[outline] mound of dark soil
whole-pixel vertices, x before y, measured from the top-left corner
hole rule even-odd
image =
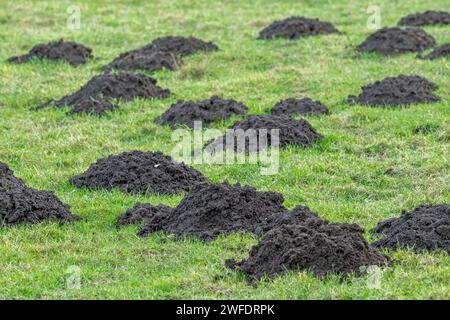
[[[259,39],[265,39],[282,38],[295,39],[306,36],[322,34],[339,33],[339,32],[331,23],[327,22],[323,22],[317,19],[312,19],[298,16],[294,16],[283,20],[273,22],[273,23],[262,30],[259,35]]]
[[[260,234],[272,226],[276,217],[283,213],[287,213],[287,209],[283,205],[284,200],[282,194],[271,192],[260,192],[249,186],[231,185],[226,181],[222,184],[202,184],[194,187],[171,213],[165,212],[155,215],[142,229],[138,234],[142,236],[161,230],[179,237],[184,236],[193,236],[207,241],[212,240],[219,236],[241,231]]]
[[[99,160],[94,164],[84,173],[71,179],[71,183],[78,188],[101,189],[101,188],[109,190],[119,188],[122,192],[126,192],[134,194],[139,193],[173,194],[187,191],[196,184],[204,182],[206,179],[200,172],[181,163],[174,162],[171,157],[163,155],[161,152],[154,152],[132,151],[106,157]]]
[[[8,226],[23,223],[36,223],[49,220],[56,220],[62,223],[75,221],[81,218],[71,214],[69,206],[62,203],[52,192],[36,190],[26,186],[23,181],[15,177],[13,173],[6,164],[0,162],[0,226],[4,225]]]
[[[233,149],[238,152],[244,151],[249,152],[259,151],[269,146],[273,145],[272,137],[270,133],[272,129],[279,130],[279,147],[283,147],[290,144],[302,147],[308,147],[313,143],[321,140],[322,136],[305,120],[295,120],[286,116],[264,115],[252,115],[241,121],[238,121],[232,126],[228,130],[227,134],[205,144],[205,151],[213,153],[220,150]],[[262,145],[261,141],[266,137],[267,143]]]
[[[150,204],[137,203],[134,207],[129,209],[124,213],[118,217],[117,224],[118,226],[122,226],[132,224],[143,223],[141,222],[147,221],[153,217],[158,214],[163,215],[169,215],[173,210],[173,208],[163,205],[154,206]]]
[[[382,236],[382,239],[376,241],[373,245],[377,247],[383,247],[395,250],[399,247],[410,247],[416,251],[431,250],[443,250],[450,254],[450,205],[445,204],[441,205],[424,205],[417,207],[412,212],[403,211],[400,217],[388,219],[379,223],[373,231],[376,234]]]
[[[436,43],[434,38],[421,29],[417,28],[409,28],[403,29],[395,27],[393,28],[383,28],[370,35],[364,42],[357,46],[357,50],[364,52],[377,52],[384,55],[399,54],[409,52],[420,52],[425,49],[433,47]]]
[[[234,115],[242,115],[246,113],[248,109],[245,105],[234,100],[228,100],[215,96],[212,97],[212,98],[196,102],[192,101],[179,101],[171,106],[167,111],[157,118],[155,122],[159,124],[165,124],[175,128],[178,125],[185,125],[192,128],[194,127],[194,121],[200,121],[204,124],[208,124],[220,119],[228,119]]]
[[[366,86],[362,86],[362,93],[358,96],[349,96],[348,102],[364,105],[377,106],[394,106],[424,103],[431,103],[441,100],[438,96],[433,95],[430,91],[437,89],[437,86],[424,78],[419,76],[409,76],[401,75],[397,77],[388,77],[382,80]]]
[[[113,69],[130,71],[135,70],[143,70],[151,72],[163,69],[174,70],[181,65],[181,61],[176,54],[170,52],[146,50],[141,49],[128,52],[122,54],[105,67],[105,71],[108,72]]]
[[[450,13],[442,11],[426,11],[422,13],[411,14],[402,18],[401,19],[398,24],[400,25],[417,26],[431,25],[442,24],[450,24]]]
[[[382,266],[388,263],[387,258],[382,255],[370,245],[366,241],[363,236],[363,229],[355,224],[332,224],[317,218],[312,218],[296,224],[284,224],[269,231],[262,237],[261,241],[250,250],[249,258],[240,262],[233,260],[226,260],[226,266],[244,273],[248,276],[248,280],[253,281],[281,274],[289,270],[308,270],[321,277],[331,274],[337,274],[344,276],[354,273],[358,276],[361,272],[359,268],[374,265]]]
[[[78,66],[85,63],[92,58],[92,50],[78,43],[69,41],[66,42],[62,39],[58,41],[50,42],[47,44],[39,44],[33,47],[30,52],[24,55],[10,57],[7,61],[14,63],[25,63],[33,59],[62,60],[74,66]]]
[[[309,115],[328,114],[329,112],[328,108],[324,105],[319,102],[320,101],[315,101],[309,98],[295,99],[297,98],[289,98],[279,102],[272,107],[271,113],[275,115],[285,115],[289,116],[294,115],[303,115],[307,116]]]
[[[432,60],[437,59],[443,57],[448,57],[450,54],[450,43],[449,43],[441,46],[437,47],[431,52],[428,54],[424,56],[419,56],[420,58]]]
[[[164,36],[154,40],[148,45],[142,48],[145,50],[170,52],[171,53],[183,56],[191,55],[200,51],[215,51],[219,49],[214,43],[201,40],[194,37],[170,36]]]
[[[110,101],[114,99],[125,101],[131,101],[136,98],[167,98],[170,94],[170,90],[163,89],[156,85],[156,79],[140,74],[132,74],[123,73],[119,74],[104,74],[99,76],[95,76],[90,80],[80,89],[76,92],[70,95],[64,97],[53,103],[58,107],[72,106],[72,113],[78,113],[83,112],[88,113],[103,114],[107,111],[116,108]]]

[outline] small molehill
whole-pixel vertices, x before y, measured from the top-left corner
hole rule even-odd
[[[157,118],[155,122],[159,124],[163,124],[175,127],[178,125],[185,125],[192,128],[194,127],[194,121],[200,121],[204,124],[209,124],[220,119],[225,120],[235,115],[242,115],[247,113],[248,107],[241,103],[234,100],[223,99],[214,95],[212,98],[196,102],[192,101],[179,101],[171,106],[167,111]]]
[[[283,147],[290,145],[296,145],[302,147],[309,147],[314,143],[320,141],[323,137],[305,120],[298,120],[292,119],[286,116],[264,115],[252,115],[241,121],[238,121],[232,126],[228,130],[226,134],[212,141],[208,142],[205,146],[205,151],[213,153],[220,150],[233,149],[237,152],[252,152],[259,151],[277,144],[274,140],[277,132],[278,136],[278,146]]]
[[[335,274],[346,276],[351,274],[360,275],[362,267],[366,267],[374,265],[381,266],[388,264],[387,258],[382,255],[363,238],[363,229],[355,224],[339,224],[329,223],[316,217],[313,217],[294,224],[283,224],[268,231],[262,238],[259,243],[250,250],[249,258],[239,262],[232,260],[226,260],[226,266],[244,273],[249,281],[255,281],[265,277],[272,277],[291,270],[302,270],[309,271],[320,277]]]
[[[430,92],[438,87],[421,76],[409,76],[401,75],[396,77],[388,77],[382,80],[366,86],[362,86],[362,93],[358,96],[349,96],[348,102],[364,105],[377,106],[396,106],[423,103],[432,103],[440,100],[441,99],[437,96]]]
[[[10,57],[7,61],[14,63],[19,63],[17,64],[25,63],[33,59],[43,60],[44,59],[56,61],[64,61],[73,66],[78,66],[87,62],[88,60],[93,58],[91,49],[83,45],[75,42],[62,40],[50,42],[47,44],[39,44],[33,47],[27,54],[23,55]]]
[[[280,38],[295,39],[306,36],[323,34],[340,33],[330,22],[323,22],[317,19],[312,19],[299,16],[294,16],[283,20],[276,21],[262,30],[259,35],[259,39],[267,39]]]
[[[82,174],[71,179],[71,183],[78,188],[101,189],[111,190],[118,187],[121,191],[134,194],[139,193],[144,194],[148,193],[165,194],[170,195],[187,191],[195,185],[203,182],[207,179],[200,172],[183,164],[173,161],[171,157],[163,155],[161,152],[154,152],[132,151],[106,157],[99,160],[90,166],[88,170]]]
[[[220,235],[228,235],[235,232],[249,232],[261,234],[275,223],[283,223],[275,218],[288,211],[283,205],[284,198],[281,194],[273,192],[261,192],[250,186],[231,185],[226,181],[222,184],[211,184],[207,183],[195,186],[172,212],[163,212],[154,216],[148,222],[139,232],[141,236],[160,231],[180,237],[185,236],[192,236],[207,241],[213,240]],[[286,222],[296,218],[286,218]]]
[[[295,99],[297,98],[288,98],[279,102],[272,107],[271,112],[274,115],[287,115],[285,116],[300,115],[308,116],[310,115],[329,114],[329,111],[327,107],[318,101],[315,101],[309,98]]]
[[[164,36],[154,40],[149,44],[141,48],[146,51],[158,51],[169,52],[178,55],[183,56],[187,56],[198,52],[205,51],[218,51],[218,46],[211,42],[206,42],[200,39],[194,37],[172,36]]]
[[[432,60],[440,58],[447,57],[450,55],[450,43],[449,43],[441,46],[437,47],[431,52],[428,54],[423,56],[419,55],[418,57],[420,58]]]
[[[429,11],[431,10],[420,13],[411,14],[402,18],[401,19],[398,24],[400,25],[417,26],[433,25],[442,24],[450,24],[450,13],[443,11]]]
[[[181,65],[181,59],[176,54],[169,52],[140,49],[121,54],[105,67],[105,72],[109,72],[114,69],[119,70],[131,71],[136,70],[144,70],[150,72],[163,69],[174,70]]]
[[[15,177],[6,164],[0,162],[0,226],[8,226],[26,223],[37,223],[45,221],[54,220],[64,223],[75,221],[81,218],[71,214],[69,206],[64,204],[55,196],[53,192],[37,190],[27,187],[23,181]]]
[[[172,212],[174,209],[164,205],[159,205],[155,206],[150,204],[137,203],[134,207],[129,209],[124,213],[118,217],[117,222],[117,226],[123,226],[132,224],[136,224],[148,221],[156,215],[158,214],[166,216]]]
[[[149,99],[158,98],[165,98],[170,95],[170,91],[162,88],[156,85],[156,79],[140,74],[133,74],[122,73],[118,74],[104,74],[99,76],[95,76],[76,92],[70,95],[64,97],[59,100],[54,102],[55,106],[60,107],[71,106],[71,113],[85,113],[102,115],[107,111],[114,109],[117,106],[111,102],[114,100],[124,101],[126,102],[131,101],[136,98],[145,98]]]
[[[420,52],[428,48],[434,47],[436,43],[434,38],[421,29],[417,28],[409,28],[403,29],[396,27],[392,28],[383,28],[370,35],[364,42],[357,46],[357,50],[364,52],[376,52],[384,55],[388,55],[412,52]]]
[[[374,246],[388,248],[395,251],[398,247],[408,247],[418,252],[426,250],[432,251],[435,250],[443,250],[450,254],[450,205],[446,204],[441,205],[424,205],[417,207],[412,212],[403,211],[400,217],[388,219],[379,223],[373,231],[376,235],[382,236],[382,238],[374,243]]]

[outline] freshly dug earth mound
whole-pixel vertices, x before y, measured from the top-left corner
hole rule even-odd
[[[425,49],[433,47],[436,43],[434,38],[421,29],[417,28],[409,28],[403,29],[395,27],[393,28],[383,28],[370,35],[364,42],[357,46],[357,50],[364,52],[377,52],[383,55],[399,54],[409,52],[420,52]]]
[[[23,223],[36,223],[48,220],[56,220],[62,223],[75,221],[81,218],[71,214],[69,206],[62,203],[52,192],[36,190],[28,187],[20,179],[16,178],[6,164],[0,162],[0,226],[4,225],[8,226]]]
[[[196,53],[200,51],[215,51],[219,49],[214,43],[201,40],[194,37],[170,36],[164,36],[166,37],[161,37],[154,40],[148,45],[142,48],[145,50],[160,51],[168,52],[179,55],[184,56],[190,55]]]
[[[151,72],[163,69],[174,70],[181,65],[181,61],[176,54],[170,52],[146,50],[141,49],[128,52],[122,54],[105,67],[105,71],[108,72],[113,69],[130,71],[135,70],[143,70]]]
[[[163,155],[161,152],[154,152],[132,151],[106,157],[99,160],[94,164],[84,173],[71,179],[71,183],[78,188],[101,189],[111,190],[118,187],[122,192],[126,192],[134,194],[139,193],[175,194],[187,191],[195,185],[204,182],[206,179],[200,172],[181,163],[174,162],[171,157]]]
[[[19,56],[14,56],[9,58],[8,61],[14,63],[25,63],[33,59],[62,60],[74,66],[78,66],[85,63],[92,58],[92,50],[78,43],[69,41],[65,42],[62,38],[61,40],[37,45],[32,48],[29,53]]]
[[[308,270],[321,277],[333,274],[344,276],[354,273],[358,276],[361,272],[359,268],[374,265],[382,266],[388,263],[387,258],[382,255],[363,238],[363,229],[355,224],[332,224],[317,218],[306,219],[303,223],[289,224],[284,224],[271,230],[264,235],[259,243],[250,250],[249,258],[240,262],[233,260],[226,260],[226,266],[246,274],[250,282],[266,277],[270,277],[281,274],[289,270]]]
[[[227,134],[205,144],[205,151],[213,153],[214,152],[231,148],[238,152],[244,151],[248,153],[261,150],[274,144],[270,133],[272,129],[279,129],[279,147],[283,147],[290,144],[296,145],[302,147],[307,147],[316,142],[321,140],[322,136],[305,120],[295,120],[286,116],[264,115],[251,115],[245,119],[237,122],[229,128]],[[266,136],[267,144],[261,144],[261,140]],[[234,143],[229,143],[229,141],[234,141]],[[239,140],[241,146],[239,148]],[[266,130],[265,132],[260,130]],[[242,134],[245,132],[245,136]]]
[[[448,57],[450,54],[450,43],[437,47],[431,52],[428,54],[422,57],[421,55],[420,58],[432,60],[443,57]]]
[[[437,86],[424,78],[419,76],[409,76],[401,75],[397,77],[388,77],[382,80],[366,86],[362,86],[362,93],[358,96],[349,96],[348,102],[364,105],[377,106],[394,106],[424,103],[431,103],[441,100],[438,96],[432,94],[430,91],[437,89]]]
[[[148,204],[137,203],[134,207],[129,209],[123,214],[119,216],[117,221],[117,225],[122,226],[126,225],[133,224],[141,223],[150,219],[157,214],[168,215],[173,211],[173,208],[163,205],[159,205],[155,206]]]
[[[315,101],[309,98],[295,99],[297,98],[289,98],[279,102],[272,107],[271,113],[275,115],[285,115],[289,116],[294,115],[303,115],[307,116],[309,115],[328,114],[329,112],[328,108],[324,105],[319,102],[320,101]]]
[[[93,77],[90,81],[76,92],[70,95],[64,97],[54,103],[58,107],[72,106],[72,113],[78,113],[83,112],[88,113],[103,114],[108,110],[116,108],[110,101],[114,99],[125,101],[131,101],[136,98],[167,98],[171,92],[167,89],[163,89],[156,85],[156,80],[141,74],[132,74],[122,73],[120,74],[105,74]]]
[[[422,13],[411,14],[402,18],[399,22],[398,25],[419,26],[429,25],[444,24],[450,24],[450,13],[442,11],[426,11]]]
[[[395,250],[399,247],[409,247],[419,252],[426,250],[443,250],[450,254],[450,205],[444,204],[442,205],[424,205],[417,207],[412,212],[403,211],[400,217],[388,219],[379,223],[373,231],[374,233],[383,237],[372,245],[378,247],[383,247]]]
[[[161,214],[156,214],[142,229],[138,234],[142,236],[161,230],[179,237],[184,236],[193,236],[206,241],[212,240],[219,236],[241,231],[252,232],[259,234],[265,231],[270,223],[274,223],[275,217],[288,211],[283,205],[284,200],[282,194],[271,192],[260,192],[249,186],[231,185],[226,181],[222,184],[202,184],[194,187],[171,213],[165,212]]]
[[[322,34],[339,33],[339,32],[331,23],[327,22],[323,22],[317,19],[312,19],[298,16],[294,16],[283,20],[273,22],[272,24],[262,30],[259,35],[259,39],[265,39],[282,38],[295,39],[306,36]]]
[[[171,106],[166,112],[156,119],[156,123],[161,124],[165,124],[175,128],[178,125],[185,125],[192,128],[194,127],[194,121],[200,121],[204,124],[208,124],[220,119],[228,119],[234,115],[242,115],[246,113],[248,109],[245,105],[234,100],[228,100],[215,96],[212,97],[212,98],[196,102],[192,101],[179,101]]]

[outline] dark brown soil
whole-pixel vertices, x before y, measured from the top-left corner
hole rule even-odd
[[[313,19],[302,17],[297,16],[293,16],[283,20],[273,22],[272,24],[262,30],[259,35],[259,39],[268,39],[279,38],[296,39],[302,37],[313,35],[336,33],[340,33],[331,23],[327,22],[323,22],[317,19]]]
[[[234,147],[234,150],[238,152],[244,151],[248,153],[261,150],[268,146],[272,146],[272,142],[270,133],[272,129],[279,129],[279,147],[283,147],[289,145],[296,145],[302,147],[306,147],[310,146],[314,143],[320,141],[323,137],[305,120],[298,120],[292,119],[286,116],[264,115],[252,115],[241,121],[237,121],[234,125],[229,128],[228,133],[210,142],[205,145],[205,151],[213,153],[216,151],[225,150],[229,147]],[[244,150],[239,150],[238,145],[239,138],[242,138],[242,132],[247,132],[245,143]],[[267,136],[267,146],[259,144],[264,134]],[[234,144],[227,146],[227,134],[229,140],[234,140]],[[259,131],[262,129],[267,130],[266,133]],[[253,129],[253,131],[246,130]]]
[[[329,112],[328,108],[324,105],[319,102],[320,101],[315,101],[309,98],[295,99],[297,98],[289,98],[279,102],[272,107],[271,113],[275,115],[285,115],[289,116],[294,115],[302,115],[307,116],[311,115],[328,114]]]
[[[183,164],[173,161],[171,157],[163,155],[161,152],[154,152],[132,151],[106,157],[99,160],[90,166],[88,170],[82,174],[71,179],[71,183],[78,188],[101,189],[111,190],[118,187],[121,191],[134,194],[139,193],[143,194],[147,193],[166,194],[170,195],[187,191],[195,185],[203,182],[207,179],[200,172]]]
[[[14,63],[19,63],[17,64],[25,63],[33,59],[38,59],[40,60],[45,59],[59,61],[64,61],[74,66],[78,66],[87,62],[88,60],[93,58],[91,49],[86,47],[81,44],[61,39],[62,40],[51,42],[47,44],[39,44],[33,47],[30,52],[24,55],[10,57],[7,61]]]
[[[171,92],[167,89],[163,89],[156,85],[156,79],[140,74],[133,74],[122,73],[118,74],[107,74],[95,76],[76,92],[70,95],[64,97],[53,103],[58,107],[72,106],[70,113],[85,113],[102,115],[107,111],[114,109],[116,105],[112,104],[112,100],[131,101],[136,98],[145,98],[149,99],[158,98],[167,98]]]
[[[25,223],[36,223],[51,220],[55,220],[63,223],[75,221],[81,218],[71,214],[69,206],[62,203],[52,192],[36,190],[26,186],[23,181],[15,177],[6,164],[0,162],[0,226],[8,226]]]
[[[383,28],[370,35],[364,42],[357,46],[357,50],[364,52],[376,52],[384,55],[388,55],[412,52],[420,52],[425,49],[434,47],[436,43],[434,38],[421,29],[417,28],[407,28],[403,29],[396,27],[392,28]]]
[[[396,77],[388,77],[382,80],[366,86],[362,86],[362,93],[358,96],[349,96],[348,102],[364,105],[377,106],[397,106],[424,103],[432,103],[440,100],[439,97],[430,92],[438,87],[424,78],[419,76],[409,76],[401,75]]]
[[[146,50],[161,51],[168,52],[179,55],[184,56],[190,55],[202,51],[218,51],[218,46],[211,42],[206,42],[200,39],[193,37],[171,36],[164,36],[154,40],[148,45],[143,48]]]
[[[399,247],[409,247],[418,252],[426,250],[443,250],[450,254],[450,205],[444,204],[442,205],[424,205],[417,207],[412,212],[403,211],[400,217],[388,219],[379,223],[373,231],[376,234],[383,237],[373,244],[377,247],[383,247],[395,250]]]
[[[155,123],[168,125],[175,128],[178,125],[184,125],[193,128],[194,126],[194,121],[200,121],[204,124],[208,124],[221,119],[228,119],[235,115],[242,115],[247,113],[248,107],[241,103],[234,100],[223,99],[216,96],[214,96],[209,99],[203,100],[197,102],[191,101],[179,101],[171,106],[166,112],[156,119]]]
[[[105,67],[105,71],[108,72],[114,69],[119,70],[131,71],[136,70],[143,70],[151,72],[163,69],[174,70],[181,65],[181,59],[176,54],[169,52],[159,51],[143,50],[141,49],[128,52],[122,54]]]
[[[154,215],[138,234],[142,236],[161,230],[168,234],[172,234],[178,237],[191,236],[207,241],[213,240],[220,235],[228,235],[235,232],[251,232],[260,234],[267,230],[280,214],[289,212],[283,205],[284,200],[282,194],[271,192],[260,192],[249,186],[231,185],[227,182],[218,185],[208,183],[195,186],[172,212],[164,212]]]
[[[302,270],[309,271],[320,277],[335,274],[346,276],[350,274],[361,275],[361,268],[374,265],[381,266],[388,264],[387,258],[382,255],[363,238],[363,229],[355,224],[339,224],[329,223],[318,218],[314,217],[294,224],[283,224],[270,230],[262,237],[261,241],[250,250],[249,258],[239,262],[232,260],[226,260],[226,265],[231,268],[244,273],[249,281],[259,280],[264,277],[270,277],[278,275],[290,270]]]
[[[170,214],[174,209],[164,205],[159,205],[155,206],[148,204],[137,203],[134,207],[129,209],[124,213],[118,217],[117,224],[119,226],[124,226],[126,225],[142,223],[147,221],[153,217],[158,214],[166,215]]]
[[[420,58],[432,60],[444,57],[449,57],[450,53],[450,43],[449,43],[441,46],[437,47],[431,52],[428,54],[424,56],[421,56],[419,55]]]
[[[400,25],[417,26],[433,25],[442,24],[450,24],[450,13],[442,11],[426,11],[422,13],[411,14],[402,18],[401,19],[398,24]]]

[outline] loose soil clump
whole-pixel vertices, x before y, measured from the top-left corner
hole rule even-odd
[[[271,112],[274,115],[284,115],[288,116],[297,115],[302,115],[307,116],[311,115],[328,114],[329,112],[328,108],[324,105],[319,102],[320,101],[315,101],[309,98],[295,99],[297,98],[289,98],[279,102],[272,107]]]
[[[29,61],[33,59],[37,59],[41,60],[45,59],[57,61],[64,61],[75,67],[86,63],[88,60],[93,58],[91,49],[83,45],[75,42],[62,40],[50,42],[47,44],[39,44],[33,47],[27,54],[19,56],[13,56],[8,59],[9,62],[21,64]]]
[[[431,93],[431,91],[437,89],[437,85],[420,76],[409,76],[402,75],[395,77],[388,77],[382,80],[366,86],[362,86],[362,93],[358,96],[348,96],[348,102],[364,105],[377,106],[396,106],[423,103],[432,103],[440,100],[439,97]]]
[[[131,71],[136,70],[143,70],[151,72],[163,69],[174,70],[178,68],[181,64],[181,59],[175,54],[170,52],[146,50],[141,49],[128,52],[122,54],[105,67],[105,72],[109,72],[114,69],[119,70]]]
[[[417,207],[410,212],[402,211],[401,217],[388,219],[379,223],[373,231],[376,235],[382,236],[382,238],[372,244],[377,247],[382,247],[395,250],[399,247],[409,247],[418,252],[426,250],[432,251],[435,250],[443,250],[450,254],[450,205],[446,204],[440,205],[424,205]]]
[[[163,124],[171,126],[173,128],[179,125],[184,125],[193,128],[194,126],[194,121],[200,121],[204,124],[209,124],[220,119],[225,120],[235,115],[242,115],[247,113],[248,107],[241,103],[234,100],[223,99],[216,96],[214,96],[209,99],[203,100],[197,102],[191,101],[179,101],[171,106],[167,111],[157,118],[155,122],[159,124]]]
[[[71,183],[78,188],[99,189],[104,189],[111,190],[118,187],[122,192],[135,194],[139,193],[143,194],[150,193],[163,194],[170,195],[187,191],[197,184],[205,182],[206,178],[198,171],[183,164],[173,161],[171,157],[164,155],[160,152],[132,151],[110,156],[101,159],[91,165],[87,171],[82,174],[71,179]]]
[[[99,76],[95,76],[90,80],[80,89],[76,92],[70,95],[64,97],[53,103],[58,107],[72,106],[70,113],[85,113],[102,115],[107,111],[116,108],[116,105],[111,102],[114,100],[124,101],[126,102],[131,101],[136,98],[146,98],[150,99],[157,98],[165,98],[170,95],[170,91],[162,88],[156,85],[156,79],[140,74],[133,74],[122,73],[118,74],[104,74]]]
[[[450,43],[449,43],[441,46],[437,47],[431,52],[428,54],[424,56],[419,56],[419,58],[432,60],[437,59],[443,57],[448,57],[450,54]]]
[[[274,145],[274,141],[272,141],[271,130],[279,130],[279,147],[283,147],[289,145],[296,145],[302,147],[309,147],[314,143],[320,141],[323,137],[305,120],[298,120],[292,119],[286,116],[264,115],[252,115],[241,121],[238,121],[228,129],[228,132],[215,140],[208,142],[205,146],[205,151],[213,153],[217,151],[221,151],[232,148],[237,152],[245,151],[247,153],[259,151]],[[261,143],[266,137],[266,143]]]
[[[173,208],[163,205],[159,205],[155,206],[150,204],[137,203],[134,207],[129,209],[124,213],[118,217],[117,222],[117,226],[122,226],[141,223],[149,220],[158,214],[163,215],[169,215],[173,210]]]
[[[295,39],[306,36],[323,34],[340,33],[331,23],[327,22],[323,22],[317,19],[312,19],[299,16],[294,16],[283,20],[276,21],[262,30],[259,35],[259,39],[269,39],[280,38]]]
[[[168,52],[182,56],[186,56],[202,51],[217,51],[219,48],[214,43],[210,42],[206,42],[200,39],[193,37],[171,36],[164,36],[154,40],[148,45],[142,48],[145,50],[159,51]]]
[[[422,13],[411,14],[402,18],[398,23],[399,25],[416,26],[434,25],[441,24],[450,24],[450,13],[442,11],[431,11],[429,10]]]
[[[392,28],[383,28],[370,35],[364,42],[357,46],[357,50],[364,52],[376,52],[384,55],[388,55],[412,52],[420,52],[428,48],[434,47],[436,43],[435,39],[423,30],[418,28],[409,28],[403,29],[396,27]]]
[[[385,265],[389,262],[386,257],[382,255],[363,238],[363,229],[355,224],[341,224],[329,223],[314,216],[300,223],[290,224],[283,224],[270,230],[262,237],[261,241],[250,250],[249,258],[239,262],[232,259],[226,261],[226,266],[246,274],[248,281],[253,282],[265,277],[272,277],[283,273],[289,270],[301,270],[310,271],[321,278],[330,274],[337,274],[341,276],[346,276],[353,273],[357,275],[361,275],[361,268],[374,265],[381,266]]]
[[[0,162],[0,226],[8,226],[26,223],[37,223],[50,220],[56,220],[62,223],[72,222],[80,219],[80,217],[71,214],[69,206],[64,204],[55,196],[53,192],[37,190],[27,187],[23,181],[15,177],[6,164]]]
[[[255,188],[248,186],[243,187],[239,184],[231,185],[226,181],[222,184],[203,184],[195,186],[172,212],[164,212],[153,216],[138,234],[144,236],[154,232],[163,231],[168,234],[172,234],[178,237],[191,236],[207,241],[213,240],[220,235],[228,235],[235,232],[250,232],[261,234],[275,223],[281,223],[274,219],[289,211],[283,206],[284,197],[280,194],[273,192],[259,192]],[[290,218],[285,217],[286,221]]]

